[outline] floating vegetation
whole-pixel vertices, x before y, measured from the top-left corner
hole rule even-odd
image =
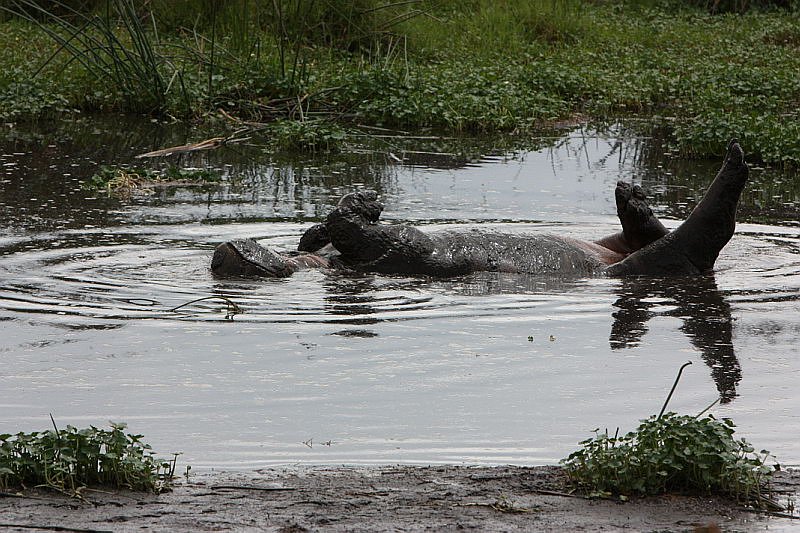
[[[637,430],[620,437],[596,430],[596,436],[581,442],[582,448],[569,455],[562,463],[574,484],[581,490],[595,496],[607,497],[617,495],[623,498],[633,495],[643,496],[675,492],[722,495],[759,507],[769,507],[777,505],[764,496],[773,467],[765,464],[770,455],[766,449],[755,455],[754,449],[745,439],[735,440],[734,435],[734,423],[729,419],[718,420],[711,416],[701,418],[669,412],[660,417],[653,416],[643,421]]]
[[[342,150],[344,142],[347,137],[347,133],[341,125],[328,120],[305,120],[301,121],[287,120],[280,120],[270,125],[269,130],[271,134],[272,148],[285,151],[326,152],[338,152]]]
[[[94,427],[79,429],[72,426],[59,430],[54,424],[54,429],[40,432],[9,434],[0,434],[0,489],[5,490],[19,488],[44,487],[79,496],[81,490],[87,487],[125,488],[130,490],[158,492],[168,489],[174,474],[178,453],[169,461],[160,460],[155,457],[149,445],[142,442],[142,435],[125,434],[126,425],[111,423],[111,430],[105,430]]]
[[[129,196],[137,192],[146,194],[152,192],[151,187],[178,186],[197,186],[211,184],[220,182],[222,178],[218,171],[206,169],[180,168],[175,166],[169,166],[162,170],[156,170],[145,168],[103,165],[91,178],[84,182],[84,188],[91,190],[105,190],[109,196]]]

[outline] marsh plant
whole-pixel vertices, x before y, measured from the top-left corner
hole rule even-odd
[[[112,84],[129,103],[132,109],[153,112],[163,110],[164,100],[175,80],[166,77],[166,58],[157,51],[158,37],[154,20],[140,17],[133,0],[116,0],[107,2],[103,13],[84,13],[73,8],[67,3],[57,0],[45,3],[28,0],[15,0],[7,10],[32,23],[54,40],[58,45],[58,51],[64,50],[96,78]]]
[[[605,432],[597,432],[595,437],[581,442],[582,448],[574,452],[562,462],[574,485],[592,495],[605,496],[655,495],[670,492],[681,492],[697,494],[719,494],[744,502],[755,504],[763,503],[762,492],[774,469],[766,463],[771,454],[764,449],[758,455],[747,441],[734,438],[734,423],[729,419],[718,420],[711,416],[700,418],[669,412],[660,417],[653,416],[642,422],[638,429],[623,436],[610,436]]]
[[[800,164],[800,62],[797,0],[627,0],[616,2],[565,0],[275,0],[267,2],[252,0],[151,0],[143,3],[130,0],[0,0],[0,8],[9,18],[0,30],[0,121],[21,120],[65,112],[108,110],[208,119],[220,109],[236,119],[261,123],[287,119],[310,123],[277,127],[280,144],[308,146],[318,150],[337,145],[339,133],[322,131],[332,123],[454,134],[511,132],[522,134],[553,123],[645,117],[669,128],[670,144],[682,156],[703,157],[720,153],[731,136],[739,138],[751,158],[792,167]],[[736,16],[708,12],[747,11]]]
[[[79,429],[72,426],[39,432],[8,434],[0,434],[0,489],[5,490],[20,488],[45,487],[72,494],[77,493],[84,487],[105,487],[158,492],[167,488],[174,474],[177,454],[171,461],[158,460],[154,455],[149,445],[142,442],[142,435],[125,434],[125,424],[112,424],[110,431],[93,427]]]

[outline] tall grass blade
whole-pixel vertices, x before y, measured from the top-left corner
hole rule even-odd
[[[58,50],[40,67],[39,72],[61,52],[65,51],[91,74],[116,88],[131,110],[144,111],[158,111],[164,108],[169,85],[165,72],[168,62],[157,50],[158,38],[154,22],[152,32],[141,22],[134,0],[107,0],[105,16],[86,14],[74,9],[66,2],[55,0],[46,4],[32,0],[13,0],[10,7],[5,10],[35,25],[58,44]]]

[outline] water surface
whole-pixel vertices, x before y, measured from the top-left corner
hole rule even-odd
[[[292,250],[304,230],[323,218],[342,194],[364,186],[378,189],[386,206],[384,220],[413,222],[428,230],[474,225],[501,231],[558,233],[591,240],[618,230],[612,192],[618,178],[644,184],[665,224],[674,228],[701,196],[720,161],[683,161],[672,158],[657,138],[627,130],[546,132],[526,149],[504,150],[498,141],[363,139],[338,156],[268,157],[257,143],[184,158],[180,165],[217,167],[224,177],[220,185],[158,189],[121,198],[81,186],[102,164],[131,163],[137,153],[204,138],[188,129],[118,119],[111,128],[91,120],[15,129],[0,148],[0,433],[47,429],[50,412],[60,424],[105,426],[109,420],[124,421],[163,454],[181,450],[192,468],[254,467],[273,463],[554,463],[597,428],[632,430],[638,420],[658,412],[681,364],[692,360],[669,407],[683,413],[698,413],[717,399],[713,414],[734,418],[739,433],[788,464],[800,462],[800,402],[795,389],[800,372],[800,231],[795,180],[778,172],[756,169],[744,197],[736,236],[722,253],[714,276],[677,280],[554,279],[486,272],[445,281],[307,270],[283,280],[219,280],[207,269],[216,243],[246,236],[283,250]],[[222,296],[242,308],[232,314]],[[178,309],[187,301],[216,296]]]

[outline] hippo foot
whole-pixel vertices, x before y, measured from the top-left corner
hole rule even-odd
[[[643,189],[638,185],[632,185],[619,181],[615,190],[615,196],[618,216],[622,226],[625,240],[633,250],[637,250],[659,239],[669,232],[653,213],[647,202]]]
[[[732,139],[728,145],[725,159],[717,177],[724,179],[731,179],[738,182],[745,181],[749,172],[747,165],[744,160],[744,152],[740,145],[736,139]]]
[[[330,243],[330,237],[325,224],[316,224],[307,230],[302,236],[298,245],[298,251],[309,252],[315,252],[321,249]]]
[[[214,274],[224,276],[237,276],[286,277],[291,275],[295,269],[287,262],[286,258],[271,250],[258,244],[250,238],[222,243],[216,247],[212,260],[211,268]]]
[[[372,190],[363,190],[345,195],[339,202],[335,211],[342,212],[355,215],[364,219],[366,223],[373,224],[377,222],[384,207],[378,200],[378,195],[376,191]]]

